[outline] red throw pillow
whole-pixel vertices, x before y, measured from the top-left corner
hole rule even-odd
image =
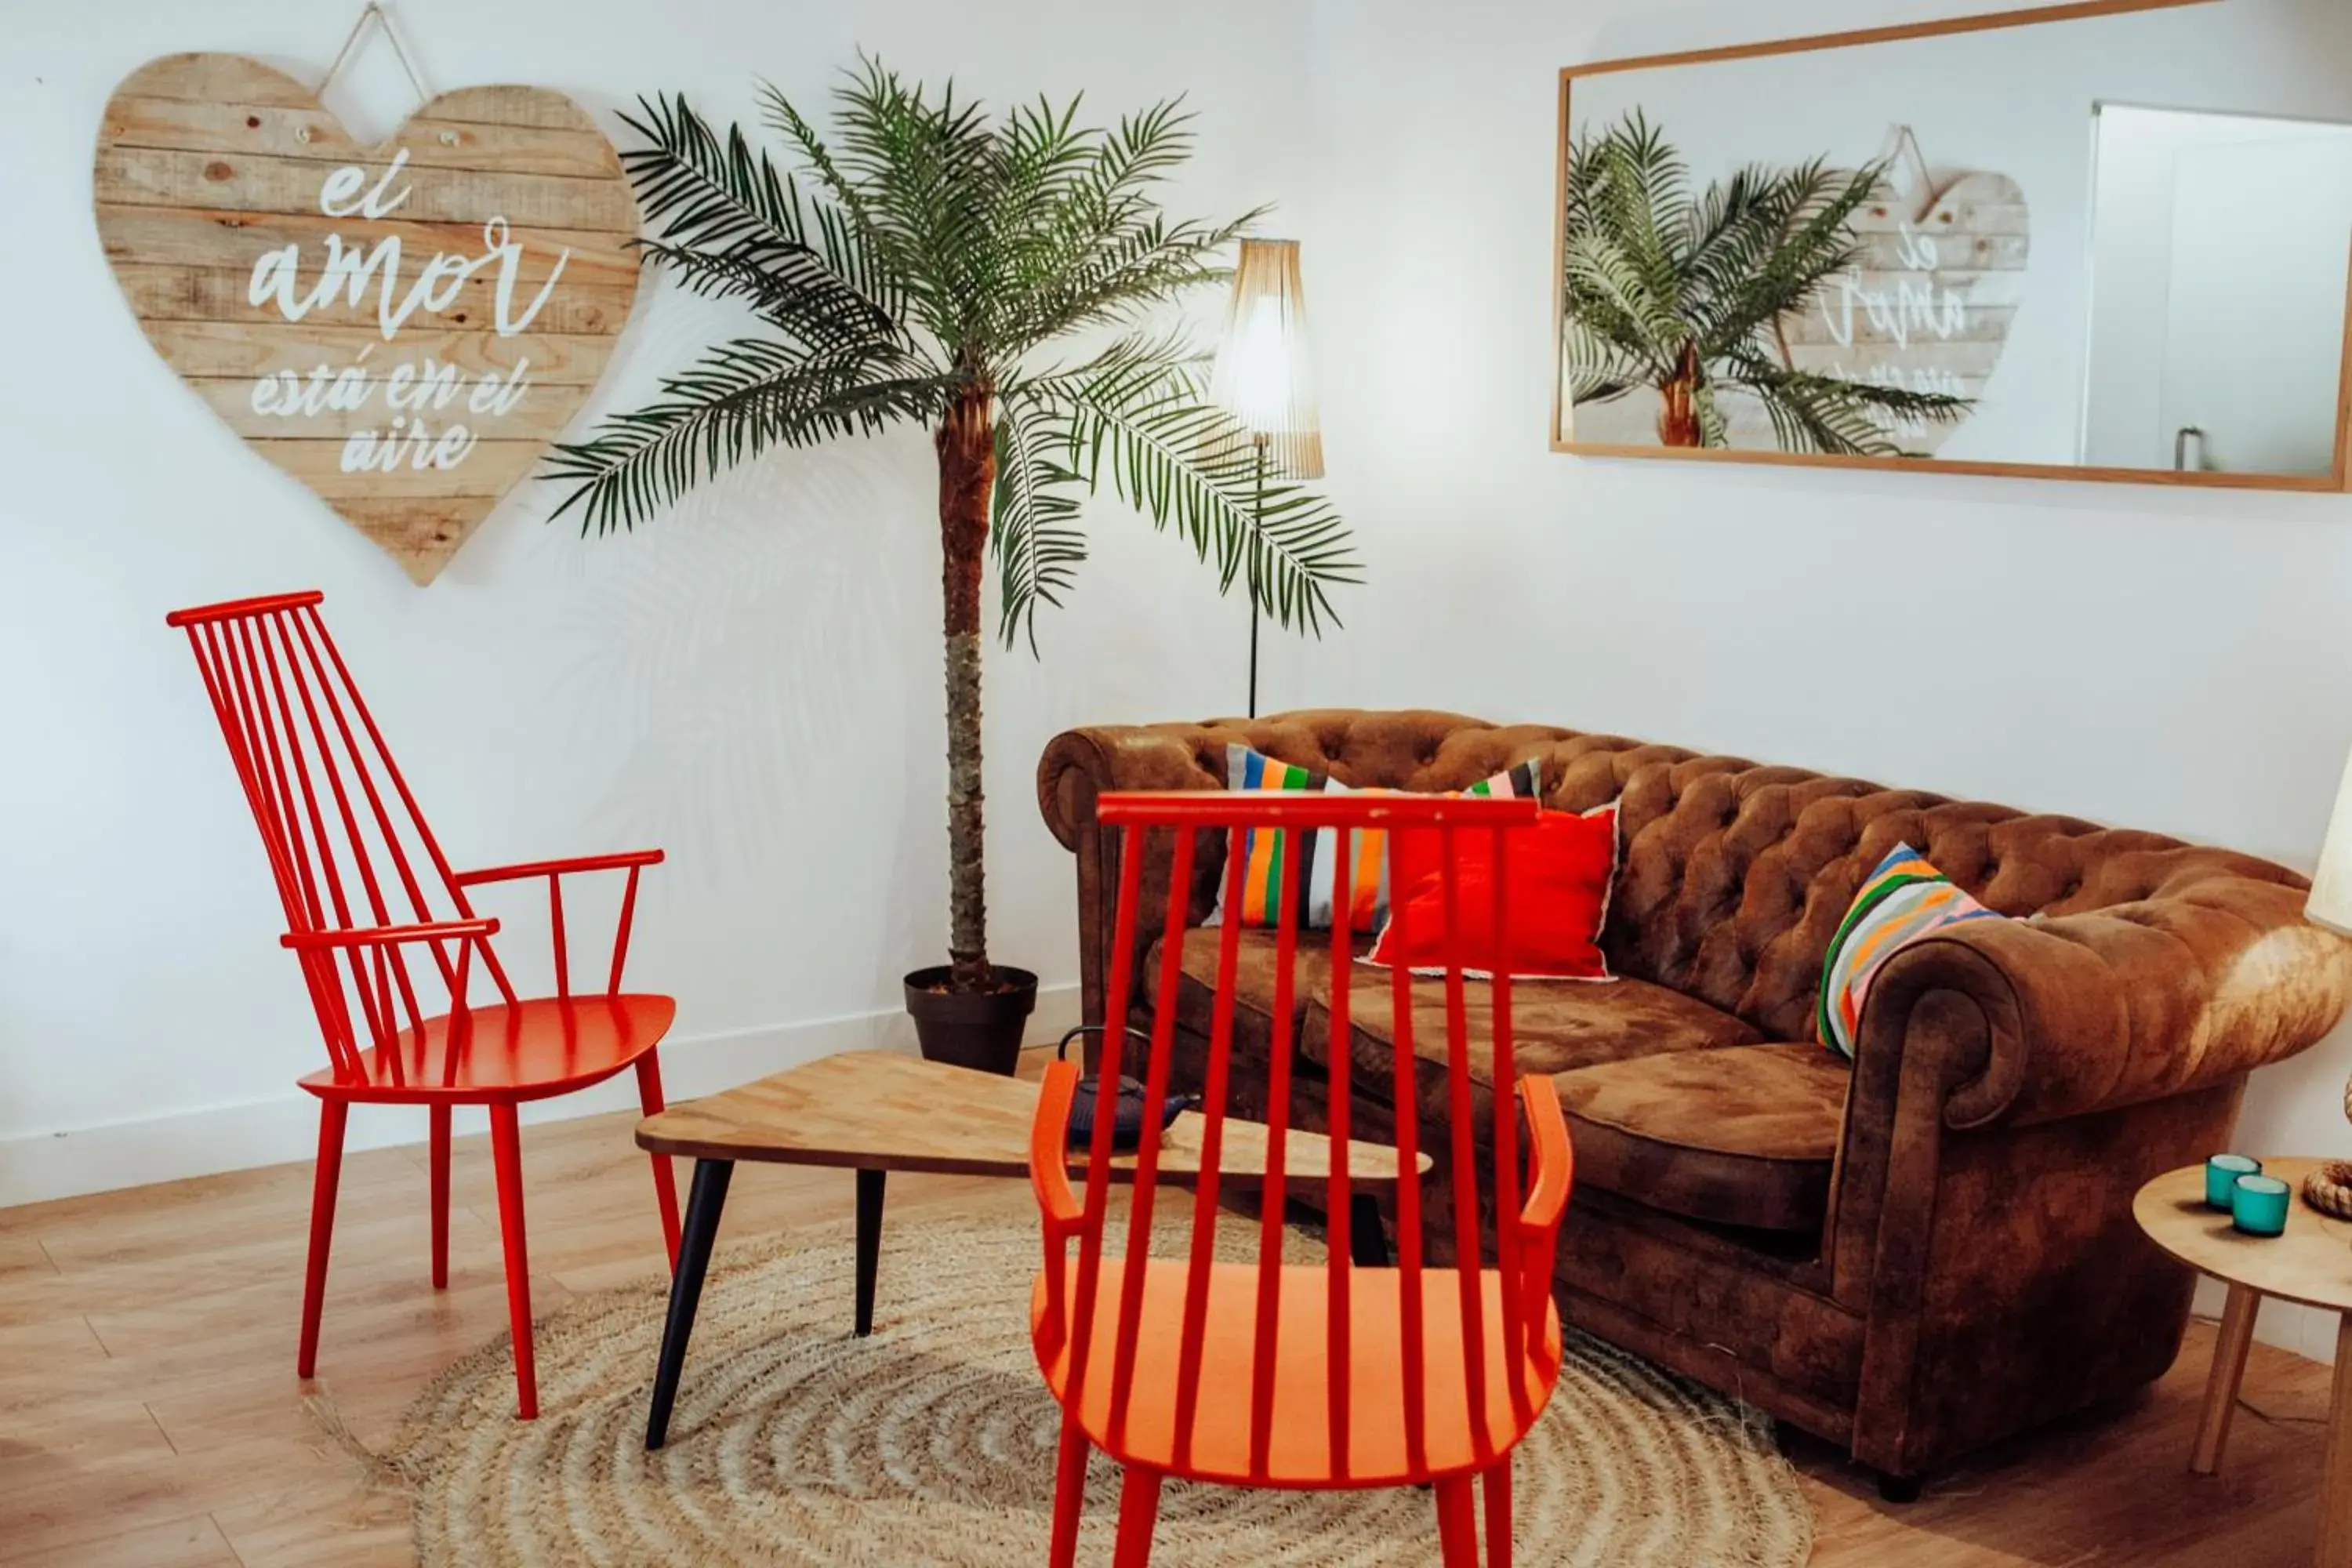
[[[1486,831],[1457,831],[1455,878],[1461,964],[1465,973],[1486,977],[1501,969],[1515,976],[1612,981],[1599,942],[1617,864],[1617,805],[1613,803],[1583,815],[1546,810],[1534,828],[1514,830],[1507,856],[1505,950],[1498,953],[1494,924],[1492,837]],[[1393,835],[1391,915],[1369,958],[1381,966],[1404,965],[1416,973],[1443,973],[1447,956],[1439,834],[1424,831]]]

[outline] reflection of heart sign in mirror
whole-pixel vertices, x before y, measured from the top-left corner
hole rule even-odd
[[[429,582],[585,403],[626,320],[637,283],[636,209],[615,152],[587,113],[561,93],[522,86],[469,88],[436,96],[379,148],[359,147],[308,87],[240,56],[184,54],[154,61],[126,79],[107,105],[93,175],[98,226],[107,257],[141,326],[160,355],[255,450],[311,489],[423,584]]]
[[[2015,182],[2002,174],[1971,173],[1950,183],[1940,194],[1924,193],[1910,199],[1889,188],[1857,214],[1852,225],[1862,255],[1858,267],[1832,279],[1805,312],[1784,319],[1779,328],[1790,369],[1973,399],[1980,398],[2004,351],[2022,294],[2030,243],[2027,199]],[[1874,409],[1872,420],[1906,451],[1933,456],[1962,422],[1906,419]]]

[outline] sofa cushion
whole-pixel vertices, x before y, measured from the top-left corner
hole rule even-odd
[[[1243,829],[1240,843],[1244,869],[1241,878],[1239,923],[1246,927],[1271,927],[1279,923],[1286,857],[1296,858],[1302,847],[1306,852],[1300,865],[1289,870],[1294,901],[1304,923],[1316,883],[1313,851],[1317,837],[1261,826]],[[1272,758],[1236,743],[1227,747],[1227,790],[1321,793],[1327,781],[1324,774]],[[1224,906],[1226,887],[1220,883],[1217,906],[1205,923],[1222,926],[1228,913]]]
[[[1816,1231],[1822,1226],[1851,1074],[1846,1063],[1810,1042],[1739,1046],[1714,1051],[1647,1056],[1562,1072],[1555,1077],[1575,1149],[1577,1180],[1667,1212],[1725,1225],[1777,1231]]]
[[[1393,912],[1368,956],[1370,963],[1442,977],[1450,959],[1466,974],[1483,978],[1499,971],[1525,980],[1540,977],[1604,982],[1612,979],[1599,944],[1617,862],[1616,809],[1613,804],[1589,813],[1544,812],[1533,825],[1513,835],[1509,854],[1497,855],[1502,835],[1469,834],[1460,837],[1449,864],[1441,835],[1411,832],[1392,835]]]
[[[1632,980],[1602,985],[1573,981],[1518,979],[1511,984],[1515,1068],[1521,1074],[1547,1074],[1654,1053],[1699,1050],[1755,1041],[1756,1032],[1739,1019],[1660,986]],[[1394,1046],[1391,973],[1359,963],[1351,970],[1350,1068],[1357,1094],[1393,1104]],[[1412,986],[1412,1027],[1416,1062],[1416,1109],[1425,1123],[1447,1117],[1445,981],[1416,978]],[[1487,1117],[1492,1058],[1492,986],[1485,981],[1464,981],[1470,1073],[1482,1125]],[[1308,1060],[1328,1067],[1330,982],[1328,963],[1314,990],[1301,1033],[1301,1051]]]
[[[1263,1061],[1270,1046],[1278,952],[1277,932],[1270,929],[1244,928],[1237,942],[1234,1044],[1238,1052]],[[1205,1038],[1211,1034],[1221,928],[1192,928],[1185,932],[1181,952],[1177,1016],[1181,1026]],[[1298,932],[1294,983],[1294,1025],[1303,1018],[1308,998],[1321,987],[1328,976],[1330,931]],[[1156,995],[1164,941],[1152,943],[1145,968],[1131,982],[1133,1004],[1148,1013]]]

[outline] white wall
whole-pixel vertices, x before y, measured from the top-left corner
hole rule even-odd
[[[1857,5],[1685,11],[1681,32],[1601,40],[1601,7],[1527,0],[1435,8],[1407,0],[1322,0],[1316,8],[1316,200],[1305,252],[1323,369],[1328,468],[1378,574],[1318,699],[1436,706],[1623,732],[2212,840],[2307,868],[2315,857],[2352,731],[2352,500],[2333,497],[2183,495],[2150,488],[1586,460],[1547,451],[1555,70],[1562,64],[1660,46],[1910,17],[1935,7]],[[2340,1090],[2352,1064],[2352,1030],[2255,1079],[2239,1140],[2249,1150],[2352,1155]],[[2264,1331],[2326,1354],[2326,1337],[2283,1315]],[[1887,605],[1903,607],[1898,646],[1883,647]]]
[[[110,278],[89,210],[93,138],[114,83],[152,57],[184,49],[245,52],[315,80],[356,11],[266,0],[97,0],[83,5],[9,5],[0,31],[0,295],[13,302],[0,400],[0,1202],[305,1154],[315,1121],[292,1080],[324,1062],[258,848],[184,644],[162,624],[167,608],[260,591],[323,586],[327,613],[451,853],[464,865],[655,843],[672,856],[646,883],[632,978],[680,998],[673,1089],[701,1090],[900,1028],[899,975],[944,949],[943,744],[934,466],[922,432],[765,461],[629,537],[590,542],[547,523],[553,487],[513,493],[427,591],[228,434],[148,349]],[[1074,0],[698,3],[656,11],[599,0],[402,0],[395,16],[432,87],[516,80],[564,89],[606,119],[638,92],[681,88],[714,117],[752,117],[756,72],[814,108],[862,46],[907,74],[1004,99],[1080,91],[1101,118],[1187,90],[1203,132],[1200,157],[1169,195],[1180,214],[1225,216],[1299,189],[1301,11],[1217,0],[1173,15]],[[1239,709],[1245,617],[1178,543],[1107,503],[1073,608],[1041,624],[1045,657],[992,656],[988,727],[995,954],[1043,972],[1048,1022],[1075,1011],[1071,863],[1043,828],[1031,780],[1045,740],[1071,723]],[[628,405],[726,323],[711,308],[656,282],[640,302],[597,408]],[[406,110],[396,66],[378,41],[338,100],[380,133]],[[419,1138],[421,1121],[390,1115],[357,1125],[356,1139]]]

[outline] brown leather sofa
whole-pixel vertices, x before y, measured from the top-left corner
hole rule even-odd
[[[1942,1460],[2158,1377],[2179,1352],[2194,1280],[2137,1232],[2130,1199],[2147,1178],[2228,1146],[2248,1072],[2313,1045],[2352,999],[2352,945],[2303,921],[2304,880],[2275,864],[2173,839],[1612,737],[1427,712],[1327,710],[1242,721],[1074,730],[1052,741],[1039,766],[1040,804],[1054,833],[1076,856],[1084,998],[1089,1022],[1100,1022],[1117,868],[1093,805],[1103,791],[1220,787],[1230,741],[1364,785],[1444,791],[1539,756],[1547,804],[1580,811],[1622,797],[1622,859],[1603,939],[1618,984],[1518,982],[1513,1010],[1518,1069],[1556,1074],[1575,1140],[1578,1185],[1558,1257],[1559,1298],[1570,1321],[1847,1448],[1902,1497]],[[1909,842],[2008,921],[1969,922],[1899,954],[1875,983],[1852,1069],[1812,1039],[1822,952],[1864,874],[1897,842]],[[1244,950],[1234,1077],[1236,1112],[1263,1116],[1272,938],[1253,932]],[[1301,952],[1298,1119],[1318,1126],[1328,1058],[1328,958],[1318,942]],[[1197,931],[1183,950],[1176,1072],[1196,1088],[1202,1069],[1214,937]],[[1357,1019],[1348,1048],[1382,1070],[1354,1075],[1357,1136],[1394,1128],[1386,1009]],[[1191,902],[1195,923],[1213,909],[1222,848],[1204,837]],[[1425,1246],[1451,1254],[1443,1166],[1426,1205]],[[1168,859],[1157,852],[1144,871],[1145,909],[1165,908]],[[1434,1016],[1413,1034],[1444,1052]],[[1415,1009],[1444,1005],[1433,981]]]

